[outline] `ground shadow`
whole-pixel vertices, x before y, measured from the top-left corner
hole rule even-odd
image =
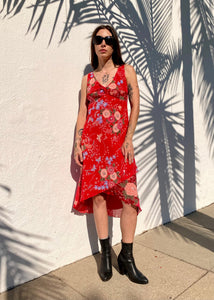
[[[171,230],[179,234],[182,238],[190,240],[207,249],[213,252],[214,252],[214,218],[209,216],[202,212],[198,211],[188,215],[187,214],[183,220],[182,218],[182,223],[180,224],[179,220],[165,225],[167,227]]]
[[[68,290],[70,293],[71,297],[73,297],[72,292],[74,292],[75,291],[60,279],[62,278],[58,278],[55,276],[47,274],[48,275],[43,276],[32,281],[16,287],[13,289],[6,292],[4,300],[31,300],[29,299],[35,300],[48,300],[46,299],[61,300],[68,299]],[[0,296],[4,297],[4,293]]]

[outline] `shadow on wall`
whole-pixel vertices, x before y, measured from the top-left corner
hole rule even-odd
[[[48,238],[42,236],[30,234],[26,232],[17,230],[12,227],[9,215],[10,212],[3,207],[0,207],[0,279],[0,287],[1,291],[10,289],[29,280],[29,278],[38,277],[38,275],[47,273],[47,267],[49,263],[40,258],[40,254],[48,252],[35,246],[40,243],[41,240],[46,240],[48,243]],[[48,283],[49,290],[47,290],[47,285],[38,285],[33,289],[29,289],[25,286],[21,288],[17,287],[8,293],[7,296],[9,300],[16,299],[45,299],[46,293],[52,294],[52,299],[63,299],[63,290],[59,288],[59,283],[56,285],[55,279],[51,278],[52,279],[45,279]],[[11,189],[4,185],[0,185],[3,190],[10,195],[11,193]]]
[[[52,41],[60,15],[64,13],[66,17],[60,42],[65,42],[69,36],[72,27],[87,23],[108,23],[114,26],[119,35],[123,55],[127,62],[134,66],[143,87],[141,94],[142,103],[138,125],[135,136],[137,162],[140,170],[148,169],[147,173],[142,176],[140,171],[139,186],[143,189],[142,199],[151,205],[146,220],[149,226],[153,224],[164,223],[196,209],[196,185],[199,181],[197,177],[194,137],[193,100],[192,86],[195,85],[195,92],[199,95],[203,111],[211,157],[214,157],[214,64],[214,22],[211,2],[199,0],[180,0],[179,13],[181,17],[181,40],[171,37],[173,0],[154,1],[137,0],[135,8],[130,0],[106,1],[74,1],[55,1],[56,11],[49,43]],[[31,12],[31,19],[28,28],[28,32],[33,31],[36,39],[42,26],[44,17],[48,12],[50,1],[37,1],[26,9]],[[5,0],[1,12],[6,16],[17,15],[26,5],[26,1],[18,0],[13,2]],[[182,78],[184,99],[180,99],[177,89],[180,78]],[[192,72],[196,73],[192,79]],[[184,110],[179,110],[182,105]]]

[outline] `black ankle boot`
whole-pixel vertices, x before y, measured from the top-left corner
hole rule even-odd
[[[132,252],[133,248],[133,243],[123,243],[122,241],[122,249],[118,257],[118,263],[120,274],[125,275],[123,274],[127,274],[128,278],[132,281],[139,284],[147,284],[148,282],[148,280],[136,267]]]
[[[101,249],[101,260],[99,274],[102,280],[104,281],[108,281],[112,276],[112,271],[111,254],[111,247],[109,243],[109,238],[105,239],[100,239]]]

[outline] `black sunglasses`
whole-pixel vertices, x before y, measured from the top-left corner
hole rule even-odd
[[[93,42],[95,43],[93,44],[99,45],[101,44],[104,39],[107,46],[108,45],[112,46],[114,43],[114,37],[112,36],[108,36],[104,37],[97,35],[96,37],[95,35]]]

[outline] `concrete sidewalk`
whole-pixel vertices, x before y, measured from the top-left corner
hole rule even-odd
[[[99,254],[91,256],[66,266],[32,281],[17,287],[0,295],[0,300],[68,300],[72,299],[77,300],[81,299],[100,300],[108,299],[119,300],[165,300],[169,299],[184,300],[214,300],[214,204],[175,221],[148,231],[136,237],[134,247],[134,255],[137,267],[149,278],[149,285],[140,285],[130,282],[127,277],[119,274],[116,258],[120,250],[120,245],[113,246],[113,276],[111,280],[107,282],[102,282],[97,273],[97,263],[99,260]]]

